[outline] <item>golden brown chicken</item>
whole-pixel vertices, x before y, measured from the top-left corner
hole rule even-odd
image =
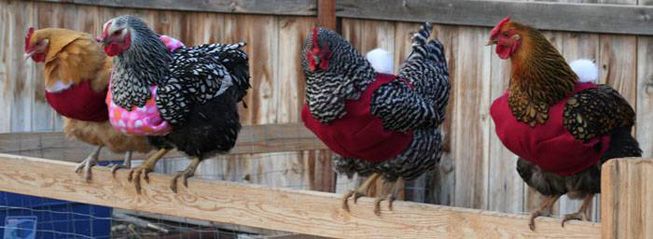
[[[59,28],[48,28],[37,30],[30,28],[25,38],[25,57],[30,58],[39,63],[45,63],[44,71],[46,98],[51,107],[64,118],[64,131],[67,136],[98,147],[75,169],[78,173],[83,171],[86,180],[91,180],[91,167],[97,162],[100,150],[105,147],[116,153],[125,153],[125,159],[122,166],[114,165],[113,172],[120,167],[130,167],[132,152],[146,153],[152,149],[145,137],[126,135],[114,129],[109,123],[107,107],[105,101],[111,72],[112,60],[103,51],[101,47],[90,34]]]
[[[508,91],[493,102],[490,111],[492,118],[496,125],[497,136],[506,147],[518,156],[517,171],[526,183],[544,196],[541,206],[531,214],[529,226],[531,230],[535,230],[535,218],[545,215],[550,215],[553,205],[563,194],[573,199],[583,199],[583,203],[577,212],[565,215],[562,220],[562,226],[568,220],[587,220],[593,196],[600,192],[601,165],[614,158],[633,157],[641,157],[642,152],[637,141],[631,134],[636,115],[629,103],[614,89],[607,85],[594,83],[599,69],[590,61],[586,60],[568,64],[558,50],[535,28],[513,21],[506,17],[490,33],[489,45],[496,45],[495,51],[501,59],[509,59],[511,63],[511,76]]]

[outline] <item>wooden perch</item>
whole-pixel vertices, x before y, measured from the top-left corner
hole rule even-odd
[[[351,214],[340,209],[340,195],[329,193],[272,188],[256,185],[217,181],[190,179],[188,188],[180,187],[180,194],[173,194],[168,187],[171,176],[152,173],[149,184],[144,184],[143,195],[137,195],[132,184],[127,181],[127,170],[120,170],[114,179],[106,168],[94,167],[93,181],[87,184],[82,177],[73,173],[74,163],[4,154],[0,154],[0,191],[4,191],[154,213],[182,217],[328,237],[345,238],[503,238],[508,237],[525,238],[600,238],[600,225],[586,222],[572,222],[562,228],[558,219],[546,218],[538,220],[537,231],[531,232],[528,227],[528,221],[525,216],[399,201],[394,204],[394,211],[387,211],[387,204],[382,204],[382,216],[376,216],[373,212],[373,199],[361,198],[357,204],[351,204]]]
[[[301,124],[293,123],[288,124],[251,125],[243,127],[239,135],[236,147],[229,153],[236,154],[266,153],[279,152],[291,152],[307,150],[317,150],[326,149],[326,146]],[[79,162],[95,147],[78,141],[67,139],[62,132],[31,132],[29,133],[4,133],[0,134],[0,153],[18,154],[19,155],[35,157],[45,157],[59,160]],[[117,154],[112,154],[107,150],[103,150],[99,160],[104,161],[109,161],[122,160],[124,156]],[[168,158],[177,157],[183,157],[183,155],[177,152],[172,152],[165,156]],[[144,155],[135,155],[134,159],[142,159]]]

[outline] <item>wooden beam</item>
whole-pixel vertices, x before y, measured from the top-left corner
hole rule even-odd
[[[653,215],[653,184],[653,160],[643,160],[639,158],[631,158],[629,159],[621,159],[611,160],[604,164],[602,169],[601,202],[601,210],[602,232],[603,238],[618,239],[641,238],[653,238],[653,220],[650,220]]]
[[[288,124],[276,124],[243,126],[238,138],[236,146],[230,153],[233,154],[245,154],[279,152],[292,152],[297,151],[326,149],[326,146],[301,124],[295,123]],[[0,134],[0,153],[18,154],[23,156],[42,157],[53,159],[69,161],[81,161],[92,150],[93,146],[76,141],[71,139],[67,139],[62,132],[34,132],[30,133],[4,133]],[[121,155],[111,153],[107,150],[103,150],[103,154],[99,157],[103,161],[123,160]],[[183,155],[177,152],[172,152],[165,157],[179,157]],[[135,159],[142,159],[145,155],[135,155]]]
[[[428,20],[436,23],[458,25],[493,27],[500,19],[511,15],[513,20],[532,25],[540,29],[582,32],[653,35],[653,6],[632,6],[620,5],[543,2],[506,1],[442,0],[437,1],[411,0],[372,0],[368,1],[348,0],[337,0],[338,17],[420,22]]]
[[[164,10],[187,11],[230,13],[257,14],[278,15],[316,16],[316,7],[315,0],[280,0],[268,1],[246,0],[186,0],[182,1],[172,0],[158,0],[154,2],[149,0],[34,0],[45,2],[68,3],[108,7],[147,9]]]
[[[72,172],[75,165],[71,163],[37,158],[0,154],[0,191],[32,195],[153,213],[284,231],[328,237],[345,238],[498,238],[507,237],[530,238],[598,238],[600,234],[600,224],[581,222],[571,222],[562,229],[558,219],[546,218],[539,219],[535,233],[529,230],[526,216],[399,201],[395,203],[393,211],[388,211],[384,202],[381,216],[373,215],[373,199],[365,197],[360,199],[357,205],[351,205],[352,213],[341,210],[340,195],[311,191],[302,191],[229,182],[189,179],[189,188],[181,187],[179,194],[172,193],[168,187],[171,176],[152,173],[149,184],[144,184],[142,195],[137,195],[132,184],[127,181],[127,170],[119,170],[115,179],[107,169],[97,168],[94,172],[94,180],[89,184]]]
[[[337,25],[336,18],[336,0],[318,0],[318,22],[319,26],[335,30]]]

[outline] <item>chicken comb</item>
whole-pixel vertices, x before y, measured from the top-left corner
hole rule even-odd
[[[34,27],[29,27],[25,37],[25,45],[24,47],[26,52],[28,50],[30,43],[30,41],[34,33]]]
[[[500,30],[503,26],[504,25],[510,21],[510,16],[507,16],[498,23],[490,32],[490,36],[493,37],[497,35],[498,35]]]

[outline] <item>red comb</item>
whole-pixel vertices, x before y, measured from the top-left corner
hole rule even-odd
[[[313,27],[312,32],[312,42],[313,48],[319,48],[318,41],[318,31],[319,31],[318,27]]]
[[[500,33],[499,32],[502,26],[506,24],[506,23],[510,21],[510,16],[507,16],[498,23],[490,32],[490,36],[493,37]]]
[[[25,37],[25,45],[24,47],[26,51],[27,51],[30,44],[29,45],[30,41],[30,40],[33,35],[34,31],[34,27],[29,27]]]

